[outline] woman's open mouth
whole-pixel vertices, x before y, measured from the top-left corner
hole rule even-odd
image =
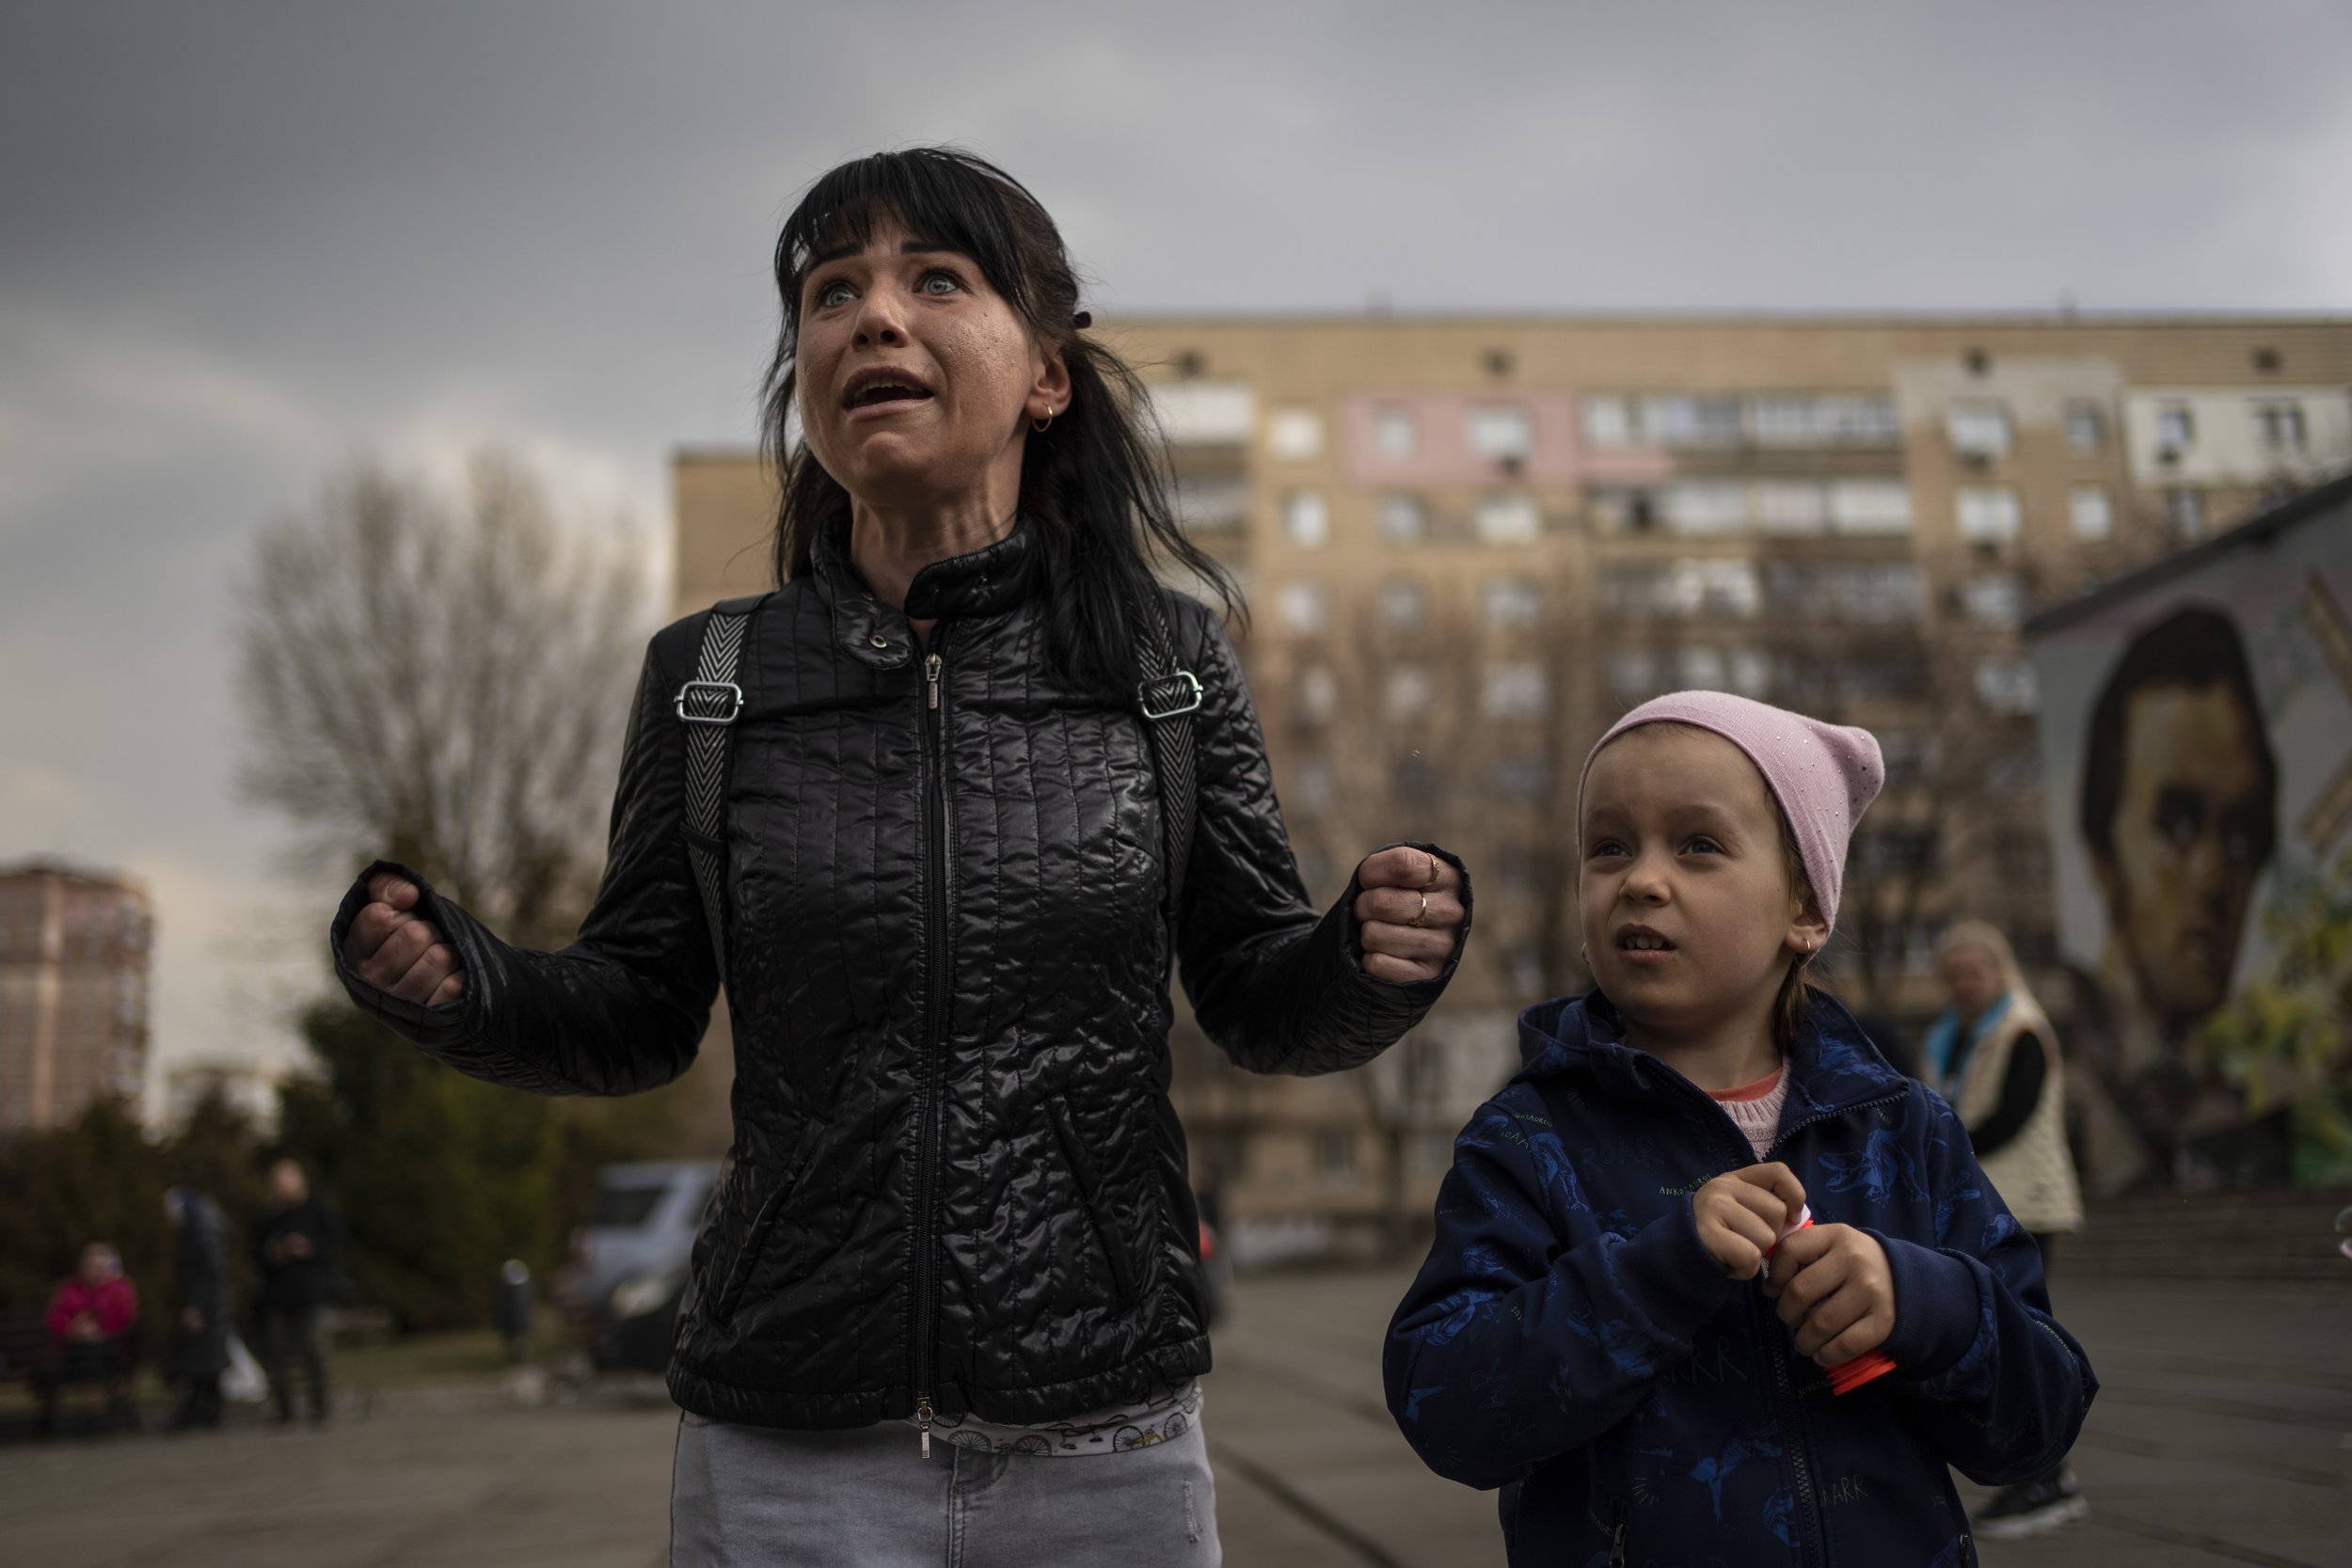
[[[877,415],[904,410],[933,399],[932,392],[910,377],[884,372],[864,372],[853,377],[843,399],[843,408],[853,415]]]

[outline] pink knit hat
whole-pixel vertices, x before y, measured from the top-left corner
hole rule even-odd
[[[1683,723],[1719,735],[1740,748],[1756,767],[1787,818],[1824,921],[1834,927],[1839,900],[1844,860],[1855,824],[1883,786],[1885,772],[1879,744],[1867,730],[1830,724],[1743,697],[1712,690],[1691,690],[1658,697],[1628,712],[1596,743],[1580,778],[1577,804],[1579,847],[1581,851],[1583,791],[1595,757],[1613,739],[1633,727],[1661,722]]]

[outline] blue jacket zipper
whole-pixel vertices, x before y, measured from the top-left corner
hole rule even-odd
[[[1772,1366],[1775,1399],[1783,1430],[1789,1435],[1787,1449],[1799,1518],[1804,1537],[1804,1561],[1825,1568],[1828,1560],[1812,1464],[1794,1384],[1785,1357],[1778,1353],[1772,1317],[1760,1293],[1751,1291],[1751,1317],[1765,1358]],[[1759,1162],[1753,1159],[1753,1150],[1719,1103],[1679,1074],[1669,1071],[1668,1079],[1703,1102],[1715,1132],[1727,1132],[1738,1147],[1735,1161],[1726,1170]],[[1767,1151],[1767,1159],[1776,1157],[1788,1137],[1813,1125],[1902,1099],[1898,1093],[1813,1115],[1780,1130]]]

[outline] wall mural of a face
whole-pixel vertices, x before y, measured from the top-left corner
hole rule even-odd
[[[2110,951],[2128,972],[2138,1004],[2171,1048],[2226,998],[2243,940],[2251,895],[2276,842],[2278,769],[2239,631],[2226,611],[2192,605],[2139,632],[2117,662],[2092,708],[2079,822],[2108,915]]]
[[[2224,1001],[2242,942],[2250,898],[2267,851],[2275,803],[2261,758],[2261,721],[2229,683],[2201,685],[2151,685],[2132,694],[2125,705],[2120,788],[2106,852],[2092,856],[2117,944],[2128,960],[2145,1001],[2175,1038]]]

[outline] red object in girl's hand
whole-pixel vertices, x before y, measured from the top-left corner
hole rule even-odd
[[[1896,1364],[1881,1350],[1874,1349],[1828,1370],[1833,1395],[1841,1396],[1896,1370]],[[1810,1210],[1807,1205],[1795,1219],[1781,1231],[1781,1240],[1814,1224]],[[1772,1254],[1769,1250],[1765,1255],[1768,1261]]]

